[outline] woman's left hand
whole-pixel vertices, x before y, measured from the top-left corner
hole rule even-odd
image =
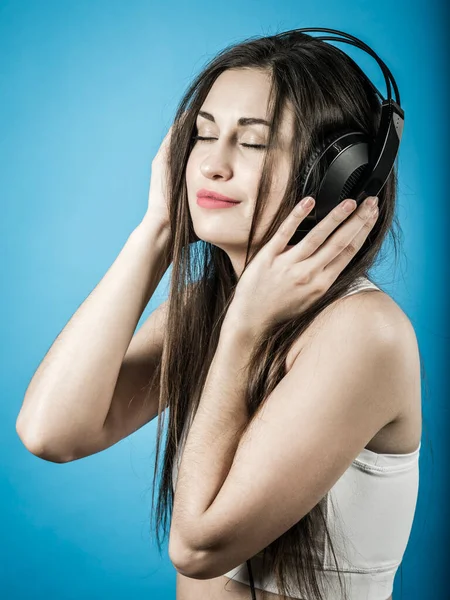
[[[368,203],[369,197],[355,210],[356,202],[352,199],[353,206],[350,212],[346,212],[343,206],[348,199],[343,201],[324,218],[299,242],[292,246],[286,246],[301,222],[313,208],[314,203],[308,207],[301,205],[306,198],[297,204],[268,243],[264,245],[242,274],[237,284],[234,297],[225,317],[246,330],[259,333],[268,326],[277,322],[295,317],[303,312],[325,293],[363,245],[378,216],[378,208],[373,209]],[[347,220],[335,235],[329,238],[330,234],[346,219]]]

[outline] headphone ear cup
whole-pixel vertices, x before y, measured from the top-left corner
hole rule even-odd
[[[354,129],[347,128],[329,133],[320,144],[315,146],[307,158],[304,167],[302,168],[299,183],[302,198],[308,195],[313,195],[316,199],[318,192],[318,188],[325,174],[326,169],[329,165],[324,165],[320,159],[330,145],[336,140],[336,141],[344,135],[354,132]]]
[[[311,194],[315,198],[316,203],[312,210],[301,223],[291,239],[287,245],[296,244],[334,208],[345,198],[351,197],[358,201],[361,192],[371,171],[369,158],[373,140],[365,133],[351,129],[341,129],[328,134],[311,152],[307,158],[299,176],[300,199]],[[366,196],[362,192],[362,200]]]

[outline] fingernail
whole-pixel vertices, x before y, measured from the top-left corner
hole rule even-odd
[[[347,212],[351,212],[356,206],[356,204],[355,200],[346,200],[343,205],[343,209]]]
[[[306,197],[300,202],[301,206],[305,208],[309,208],[314,203],[314,199],[311,197]]]
[[[376,206],[378,202],[378,197],[372,197],[367,200],[367,204],[372,207]]]

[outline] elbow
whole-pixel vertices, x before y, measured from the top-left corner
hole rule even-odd
[[[182,575],[191,579],[204,580],[215,578],[223,574],[222,570],[219,574],[211,561],[211,557],[207,555],[195,553],[195,555],[189,552],[175,559],[171,559],[172,563],[177,571]]]
[[[190,552],[186,552],[182,555],[172,556],[169,552],[170,559],[176,570],[178,572],[185,577],[196,579],[205,579],[209,578],[205,573],[200,564],[199,557],[196,555],[194,555]]]
[[[168,551],[169,557],[177,572],[186,577],[194,579],[201,579],[201,580],[210,578],[209,573],[209,552],[192,549],[176,543],[172,530],[171,531],[169,541],[169,546]]]
[[[71,462],[72,458],[59,452],[52,450],[51,445],[47,444],[40,435],[36,432],[25,431],[18,418],[16,422],[16,432],[23,445],[32,454],[37,457],[50,462],[59,463]]]

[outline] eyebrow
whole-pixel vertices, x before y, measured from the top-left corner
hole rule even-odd
[[[238,126],[246,126],[256,124],[262,124],[270,127],[270,123],[266,120],[260,118],[246,117],[240,117],[237,122]],[[213,115],[207,112],[203,111],[198,111],[198,115],[213,122],[215,122]]]

